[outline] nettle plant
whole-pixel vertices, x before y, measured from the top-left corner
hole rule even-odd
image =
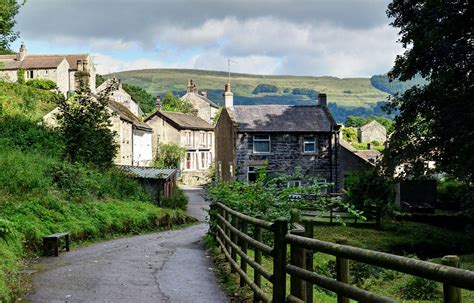
[[[338,208],[338,209],[352,214],[363,220],[365,219],[360,211],[356,210],[350,203],[343,202],[341,198],[328,196],[327,192],[331,184],[321,184],[320,179],[312,177],[305,176],[300,168],[295,169],[294,173],[289,175],[281,174],[274,176],[269,176],[265,168],[258,170],[258,176],[256,182],[245,182],[241,181],[225,182],[219,181],[210,185],[207,192],[207,198],[212,202],[220,202],[238,211],[254,217],[260,215],[263,219],[271,221],[277,218],[284,217],[289,219],[292,208],[293,209],[311,208],[316,210],[327,211],[332,208]]]

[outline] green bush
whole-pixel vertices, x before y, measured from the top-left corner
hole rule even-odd
[[[177,144],[169,143],[171,144],[159,144],[154,164],[155,167],[162,168],[178,168],[181,160],[185,157],[186,153],[186,149]]]
[[[440,294],[439,293],[438,286],[436,282],[429,280],[417,277],[411,277],[407,279],[400,290],[402,299],[412,300],[433,300],[438,298]]]
[[[57,89],[57,86],[55,82],[51,80],[47,79],[33,79],[26,81],[26,83],[25,84],[34,88],[45,90],[52,90]]]
[[[466,209],[474,206],[474,189],[470,187],[464,183],[458,181],[450,177],[444,179],[439,181],[437,186],[438,194],[439,208],[449,210],[455,210]]]
[[[160,206],[165,208],[187,210],[188,200],[187,198],[182,190],[178,188],[176,192],[173,196],[169,197],[163,197],[160,201]]]

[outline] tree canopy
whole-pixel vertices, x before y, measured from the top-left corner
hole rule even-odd
[[[123,84],[123,88],[140,106],[144,112],[145,113],[152,113],[156,109],[155,102],[155,98],[145,90],[143,88],[136,86],[128,84]]]
[[[410,173],[416,177],[427,173],[425,162],[429,160],[435,161],[437,170],[448,173],[458,178],[472,183],[474,164],[474,108],[472,104],[473,88],[474,84],[472,34],[474,30],[474,7],[466,0],[433,1],[429,0],[393,0],[387,11],[388,16],[393,19],[392,25],[399,29],[400,42],[405,49],[404,54],[397,56],[394,66],[389,75],[392,79],[409,80],[419,75],[428,81],[424,86],[414,86],[398,96],[392,97],[390,101],[390,109],[399,109],[399,114],[396,118],[395,130],[391,137],[389,149],[385,157],[387,171],[392,172],[397,165],[402,164],[411,169]]]
[[[175,96],[170,92],[168,92],[163,99],[162,104],[162,109],[165,111],[178,112],[187,113],[191,113],[195,114],[197,112],[196,111],[190,101],[182,100],[179,97]]]
[[[107,167],[112,165],[118,147],[115,141],[115,133],[110,129],[111,125],[111,115],[108,109],[108,96],[112,90],[112,86],[105,89],[97,98],[93,97],[88,87],[81,82],[80,89],[68,99],[62,99],[58,102],[59,112],[58,117],[59,129],[65,141],[64,155],[66,159],[73,163],[77,162],[91,164],[98,167]]]
[[[19,38],[19,32],[13,29],[16,22],[15,17],[18,13],[21,6],[26,1],[8,0],[2,0],[0,3],[0,54],[11,53],[10,44]]]

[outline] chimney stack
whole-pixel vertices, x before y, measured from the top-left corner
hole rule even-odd
[[[82,60],[77,60],[77,71],[84,71],[83,64]]]
[[[23,61],[26,55],[27,51],[26,47],[23,41],[20,47],[19,52],[16,57],[17,61]]]
[[[83,71],[88,72],[88,60],[83,60],[83,64],[82,62],[83,66]]]
[[[156,98],[155,104],[157,111],[161,111],[162,107],[161,97],[158,95]]]
[[[195,92],[195,85],[192,79],[191,78],[188,82],[187,92],[189,93],[191,92]]]
[[[231,90],[231,84],[229,83],[228,82],[225,86],[225,91],[223,95],[224,99],[224,107],[227,108],[232,108],[233,106],[233,94]]]
[[[327,105],[327,95],[324,93],[319,93],[318,95],[318,99],[319,103],[318,105],[322,107],[324,106],[325,108]]]

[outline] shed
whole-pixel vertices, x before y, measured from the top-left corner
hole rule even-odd
[[[163,169],[150,167],[128,166],[119,166],[120,169],[135,179],[139,181],[146,191],[146,192],[150,194],[155,202],[159,203],[161,197],[170,197],[174,195],[176,191],[176,183],[177,169]]]

